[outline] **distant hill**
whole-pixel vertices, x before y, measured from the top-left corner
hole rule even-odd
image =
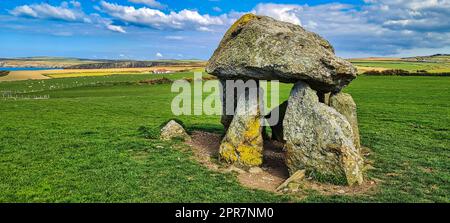
[[[401,58],[391,57],[375,57],[359,58],[355,58],[347,59],[350,61],[396,61],[417,62],[432,62],[430,63],[436,62],[440,63],[441,62],[450,62],[450,54],[433,54],[435,55],[423,56],[405,57]]]
[[[34,57],[28,57],[10,58],[0,58],[0,60],[7,60],[26,61],[94,61],[92,60],[94,59],[73,58],[71,57],[55,57],[41,56],[38,56]],[[94,60],[95,61],[111,61],[109,60],[104,59],[100,59],[98,60]]]
[[[109,62],[109,60],[100,60],[82,59],[76,58],[54,57],[25,57],[21,58],[0,58],[0,67],[34,67],[57,68],[63,68],[76,65],[92,63]]]
[[[71,66],[66,69],[102,69],[123,68],[141,68],[159,66],[198,66],[200,67],[205,65],[205,62],[201,61],[188,61],[168,60],[164,60],[160,61],[113,61],[97,63],[90,63]]]
[[[405,61],[418,62],[450,62],[450,54],[433,54],[435,55],[425,56],[420,56],[401,58],[401,59]]]
[[[351,58],[346,60],[353,61],[398,61],[402,60],[402,58],[390,57],[367,57],[363,58]]]
[[[56,57],[24,57],[22,58],[0,58],[0,67],[36,67],[53,68],[76,69],[95,69],[118,68],[141,68],[157,66],[204,66],[206,62],[198,60],[168,60],[146,61],[125,60],[87,59],[76,58]]]

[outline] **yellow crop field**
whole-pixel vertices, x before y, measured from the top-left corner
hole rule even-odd
[[[163,69],[172,72],[189,71],[198,69],[201,70],[204,68],[194,67],[172,67],[156,66],[158,67],[142,68],[124,68],[102,69],[71,69],[57,70],[43,71],[42,74],[48,77],[53,78],[62,78],[75,77],[98,76],[105,76],[115,74],[115,75],[126,74],[151,74],[154,70]]]

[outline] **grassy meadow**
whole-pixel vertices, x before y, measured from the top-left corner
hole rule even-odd
[[[181,142],[163,142],[158,139],[160,125],[173,117],[169,104],[176,94],[170,92],[170,84],[153,85],[139,84],[141,80],[164,77],[172,79],[192,77],[192,72],[160,75],[127,74],[8,82],[0,82],[0,92],[8,92],[18,98],[0,98],[0,202],[450,202],[450,77],[407,77],[359,76],[345,91],[351,93],[357,104],[362,144],[370,148],[372,153],[369,158],[373,163],[374,169],[367,172],[367,178],[380,181],[373,192],[359,195],[324,195],[315,191],[308,191],[308,195],[302,198],[292,195],[282,195],[246,188],[240,185],[235,175],[215,172],[206,168],[193,159],[193,153]],[[185,123],[189,131],[198,130],[223,133],[219,116],[176,116]],[[287,98],[291,85],[281,84],[282,98]],[[23,96],[50,96],[45,100],[19,99]]]

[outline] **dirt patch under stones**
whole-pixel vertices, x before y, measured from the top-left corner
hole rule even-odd
[[[187,143],[193,150],[196,159],[203,165],[215,171],[226,172],[235,172],[239,181],[242,185],[250,188],[279,193],[276,188],[284,182],[289,176],[288,170],[285,164],[285,152],[282,144],[276,141],[265,140],[264,145],[264,151],[263,164],[258,171],[253,171],[241,169],[235,167],[222,164],[218,162],[218,153],[221,140],[221,135],[202,131],[192,131],[191,138]],[[312,190],[316,191],[324,195],[357,195],[370,193],[374,191],[380,180],[366,179],[362,185],[349,187],[316,182],[310,179],[306,179],[301,188],[297,194],[301,196],[307,191]]]

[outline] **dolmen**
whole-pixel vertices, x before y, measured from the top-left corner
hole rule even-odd
[[[227,131],[220,145],[220,160],[231,164],[249,167],[262,165],[263,159],[263,133],[264,113],[259,106],[262,91],[257,84],[238,94],[226,87],[227,80],[277,80],[281,82],[294,84],[288,100],[276,108],[280,115],[279,122],[272,126],[272,138],[283,142],[286,150],[286,164],[291,175],[300,170],[305,170],[307,175],[319,181],[351,185],[363,183],[363,160],[360,150],[360,144],[355,102],[350,95],[341,91],[356,77],[356,69],[347,61],[336,56],[330,43],[317,34],[308,31],[297,25],[276,20],[270,17],[247,14],[236,21],[226,33],[207,65],[206,71],[218,77],[223,86],[222,97],[222,108],[232,106],[235,110],[234,114],[223,113],[221,121]],[[232,105],[227,104],[229,98],[235,99]],[[257,97],[251,97],[251,91],[256,92]]]

